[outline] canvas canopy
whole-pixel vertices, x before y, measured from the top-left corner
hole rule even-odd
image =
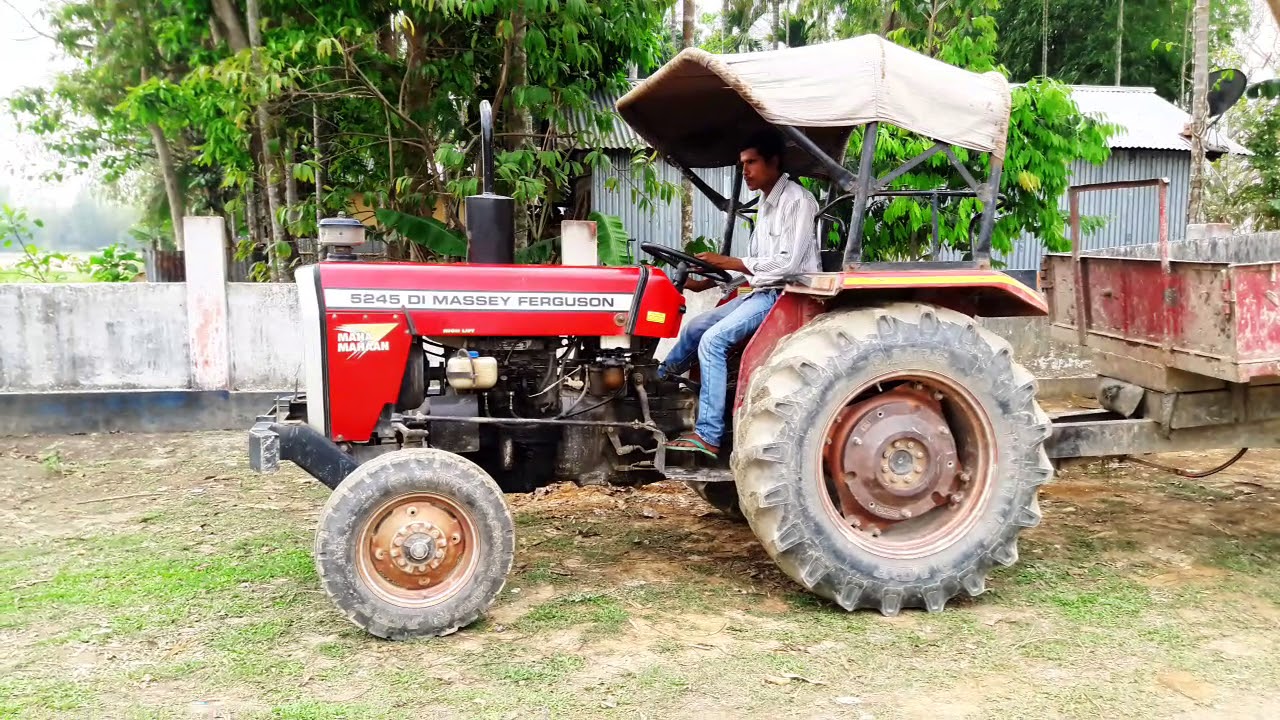
[[[617,101],[618,113],[647,143],[688,167],[720,167],[736,164],[740,145],[754,132],[769,124],[797,127],[838,163],[854,128],[875,121],[894,125],[925,137],[1003,158],[1010,111],[1010,89],[1005,77],[995,72],[978,74],[941,62],[871,34],[851,39],[796,48],[740,54],[713,54],[694,48],[686,49]],[[787,169],[804,174],[823,175],[821,166],[800,149],[788,147]]]

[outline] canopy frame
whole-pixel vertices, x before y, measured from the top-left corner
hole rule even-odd
[[[819,229],[825,212],[842,201],[854,199],[851,216],[843,242],[842,267],[847,270],[921,268],[921,261],[863,263],[863,233],[868,205],[873,197],[929,197],[931,202],[931,260],[940,250],[940,198],[977,197],[983,204],[978,234],[970,248],[971,260],[934,263],[941,266],[991,268],[990,253],[1004,160],[993,155],[990,160],[990,171],[985,181],[978,181],[958,158],[950,144],[938,142],[881,177],[876,177],[873,170],[875,144],[878,137],[879,121],[866,124],[857,173],[853,173],[818,147],[797,128],[790,126],[773,126],[788,139],[804,150],[830,174],[832,184],[845,192],[827,200],[815,217],[815,230]],[[731,255],[735,222],[739,217],[750,221],[758,198],[742,203],[738,201],[742,184],[742,167],[736,164],[731,197],[724,197],[675,157],[667,156],[667,161],[674,165],[716,208],[727,214],[720,250],[720,254]],[[965,182],[967,189],[887,190],[893,181],[938,154],[943,154]]]

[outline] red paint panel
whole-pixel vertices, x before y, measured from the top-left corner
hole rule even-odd
[[[627,334],[636,291],[643,271],[640,267],[585,267],[398,263],[350,263],[328,262],[319,265],[326,309],[357,312],[365,307],[384,312],[407,311],[419,336],[613,336]],[[684,302],[663,272],[651,269],[637,309],[634,334],[647,337],[673,337],[678,334]]]
[[[1241,361],[1280,361],[1280,281],[1275,264],[1252,266],[1238,266],[1232,269],[1231,286],[1235,301],[1235,329],[1238,355]]]
[[[735,411],[740,407],[753,374],[768,358],[784,338],[802,327],[823,312],[822,302],[812,296],[793,293],[782,293],[761,325],[748,343],[741,358],[734,404]]]
[[[402,313],[331,312],[325,314],[326,371],[329,394],[330,436],[336,441],[364,442],[370,438],[384,405],[395,403],[407,361],[411,337]]]

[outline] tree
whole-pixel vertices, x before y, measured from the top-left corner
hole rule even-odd
[[[462,196],[475,192],[479,100],[492,100],[501,148],[497,157],[498,191],[515,197],[521,224],[531,242],[554,238],[574,178],[608,161],[602,153],[582,151],[565,130],[570,114],[606,126],[610,114],[596,111],[589,100],[593,91],[621,89],[631,64],[647,72],[655,67],[663,50],[663,16],[669,4],[637,0],[398,0],[369,4],[349,0],[311,5],[264,0],[68,0],[50,19],[62,50],[82,62],[44,87],[30,88],[9,105],[24,128],[39,135],[64,161],[63,172],[100,172],[108,186],[140,187],[134,199],[141,203],[153,195],[138,178],[177,177],[177,197],[167,203],[170,210],[221,214],[244,252],[290,254],[298,239],[315,235],[318,218],[340,211],[359,217],[387,236],[393,256],[420,259],[455,257],[460,241]],[[433,220],[442,231],[408,238],[373,218],[398,214]],[[151,125],[159,126],[172,151],[166,163]],[[148,212],[147,229],[181,224]]]
[[[1185,104],[1190,70],[1190,44],[1188,36],[1193,0],[1075,0],[1048,4],[1005,1],[993,12],[1001,34],[997,60],[1009,69],[1011,79],[1021,81],[1046,74],[1066,83],[1107,85],[1122,82],[1127,85],[1155,87],[1162,97]],[[1250,0],[1214,0],[1212,10],[1211,51],[1231,45],[1233,33],[1248,21]]]
[[[1196,0],[1194,18],[1194,59],[1191,140],[1191,163],[1188,222],[1199,223],[1203,220],[1202,203],[1204,181],[1205,137],[1208,109],[1207,103],[1208,83],[1209,39],[1210,0]]]
[[[1055,80],[1037,79],[1012,90],[1012,107],[1001,192],[1006,198],[999,212],[992,240],[994,250],[1009,252],[1015,240],[1024,234],[1035,235],[1052,251],[1067,249],[1066,219],[1057,204],[1069,185],[1071,163],[1080,160],[1101,164],[1109,155],[1106,138],[1112,129],[1084,117],[1071,99],[1069,89]],[[889,10],[894,28],[888,34],[888,39],[954,65],[978,72],[1003,71],[997,62],[998,38],[994,13],[998,8],[998,0],[934,0],[925,3],[897,2]],[[873,208],[864,230],[864,252],[872,259],[918,259],[929,255],[931,240],[931,209],[926,201],[898,196]],[[940,207],[939,235],[942,246],[969,251],[983,206],[976,198],[966,198]],[[881,128],[875,159],[876,174],[881,176],[927,149],[933,142],[894,128]],[[954,186],[955,174],[945,157],[935,156],[895,181],[894,188],[923,190]],[[957,150],[957,156],[977,178],[987,177],[990,157]],[[856,132],[846,156],[855,158],[861,153],[861,135]]]
[[[686,177],[682,185],[681,208],[681,230],[682,246],[692,242],[694,238],[694,188],[692,182]],[[694,44],[694,33],[696,13],[696,4],[694,0],[683,0],[682,13],[683,26],[682,39],[682,48],[691,48]]]

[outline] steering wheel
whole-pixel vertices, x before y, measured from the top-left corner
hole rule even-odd
[[[677,290],[682,292],[690,274],[701,276],[721,284],[729,284],[733,282],[733,278],[728,272],[692,255],[663,245],[644,243],[640,247],[643,251],[656,258],[673,266],[671,278]]]

